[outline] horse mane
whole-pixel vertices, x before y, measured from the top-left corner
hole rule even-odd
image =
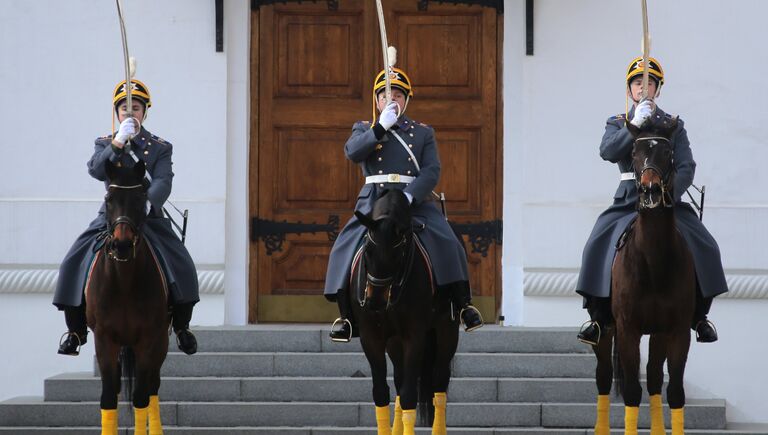
[[[385,189],[374,203],[371,216],[374,221],[386,218],[391,218],[398,222],[410,222],[410,209],[408,201],[402,190],[396,189]]]

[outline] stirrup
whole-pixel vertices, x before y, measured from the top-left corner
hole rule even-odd
[[[332,333],[336,324],[340,322],[341,321],[345,323],[349,326],[349,337],[345,339],[339,338],[335,338],[331,336],[331,340],[335,342],[340,342],[347,343],[351,341],[352,335],[353,334],[351,322],[348,319],[340,317],[333,322],[331,329],[331,333]]]
[[[465,330],[465,332],[471,332],[480,328],[485,325],[484,324],[484,320],[481,313],[480,312],[477,308],[470,304],[463,308],[462,309],[459,314],[462,323],[464,322],[463,318],[463,314],[466,310],[471,309],[475,311],[478,315],[480,318],[481,323],[480,324]],[[466,323],[465,326],[466,328]]]
[[[70,336],[74,336],[77,340],[78,341],[78,345],[76,351],[76,355],[79,355],[80,349],[82,345],[82,341],[78,334],[75,332],[67,331],[60,337],[59,346],[60,349],[66,338]]]
[[[599,322],[592,320],[588,320],[582,324],[579,332],[577,335],[577,339],[581,342],[585,344],[593,346],[597,346],[601,338],[602,332]],[[590,342],[592,341],[582,339],[581,336],[585,329],[585,324],[590,326],[593,324],[596,326],[598,331],[598,337],[596,342]]]
[[[719,335],[715,326],[710,320],[706,319],[697,322],[694,328],[696,335],[697,343],[700,337],[698,329],[699,325],[703,323],[707,324],[712,327],[712,328],[715,332],[715,336],[719,338]]]

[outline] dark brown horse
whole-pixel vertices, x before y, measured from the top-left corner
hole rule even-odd
[[[695,304],[696,280],[692,256],[684,240],[676,227],[674,211],[675,204],[673,188],[675,175],[674,152],[670,139],[677,129],[677,118],[640,130],[630,124],[626,124],[635,139],[632,156],[638,194],[638,216],[620,242],[612,269],[612,310],[615,321],[615,330],[611,328],[594,349],[598,360],[596,378],[599,393],[597,422],[595,428],[596,435],[607,435],[610,431],[608,420],[609,400],[612,378],[611,348],[614,343],[617,354],[615,372],[617,379],[617,392],[623,395],[625,406],[625,434],[637,434],[638,407],[641,401],[642,390],[639,378],[640,360],[640,340],[643,335],[650,335],[647,381],[651,407],[651,435],[665,434],[661,400],[661,392],[664,376],[663,366],[666,359],[669,375],[667,400],[672,412],[672,435],[683,435],[683,408],[685,401],[683,378],[690,342],[690,332]]]
[[[354,316],[359,322],[360,338],[363,349],[371,368],[378,430],[378,434],[390,434],[389,402],[390,394],[387,379],[386,353],[392,361],[398,400],[395,404],[394,426],[391,433],[395,435],[414,435],[417,401],[424,403],[427,399],[434,404],[433,435],[446,435],[445,415],[447,390],[451,374],[450,365],[458,344],[458,319],[452,316],[451,303],[446,292],[434,292],[431,269],[413,228],[408,200],[401,190],[385,190],[376,202],[369,216],[356,211],[356,216],[367,229],[364,245],[355,257],[349,295]],[[417,389],[420,378],[422,386]]]
[[[169,321],[167,287],[154,252],[141,231],[146,215],[147,192],[148,184],[144,178],[145,167],[142,161],[131,168],[119,168],[106,161],[106,173],[110,184],[105,198],[108,227],[103,246],[97,252],[86,287],[86,300],[88,326],[94,331],[96,355],[102,381],[102,391],[100,403],[102,418],[102,434],[117,435],[117,405],[121,384],[121,362],[129,376],[128,397],[132,397],[135,419],[135,435],[146,434],[149,419],[149,434],[156,435],[162,434],[159,406],[160,369],[167,355]],[[132,381],[135,372],[135,386]]]

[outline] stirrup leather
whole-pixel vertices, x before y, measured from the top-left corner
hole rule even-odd
[[[462,324],[464,322],[463,317],[463,313],[467,310],[473,310],[477,313],[480,318],[481,323],[478,325],[465,330],[467,332],[471,332],[484,326],[484,320],[479,310],[471,304],[470,304],[460,310],[459,316],[461,320]]]
[[[582,324],[579,332],[576,338],[581,342],[593,346],[597,346],[601,338],[602,332],[600,325],[597,321],[592,320],[588,320]],[[593,324],[596,326],[598,331],[598,337],[595,343],[587,340],[582,339],[580,336],[585,329],[585,325],[587,327]]]
[[[345,339],[341,338],[337,338],[331,337],[331,340],[335,342],[342,342],[347,343],[351,341],[352,331],[352,325],[351,323],[348,319],[340,317],[333,322],[331,329],[332,333],[336,325],[340,322],[346,323],[349,327],[349,332],[350,336]]]

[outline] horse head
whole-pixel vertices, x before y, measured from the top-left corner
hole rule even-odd
[[[639,194],[638,210],[654,209],[661,205],[667,208],[674,207],[674,197],[673,186],[675,169],[674,160],[674,150],[670,139],[678,127],[678,117],[665,119],[661,122],[645,127],[639,128],[627,122],[627,127],[635,139],[632,153],[632,157],[636,183]]]
[[[406,277],[407,256],[411,250],[413,233],[411,223],[410,205],[405,195],[401,190],[394,189],[384,191],[374,204],[372,212],[366,215],[356,210],[355,214],[360,222],[367,228],[363,258],[366,270],[366,288],[364,305],[375,311],[380,311],[387,308],[391,303],[392,292],[393,286],[401,289]]]
[[[145,169],[145,163],[139,162],[130,168],[114,166],[111,161],[107,160],[106,165],[106,172],[109,185],[105,196],[106,212],[106,217],[108,224],[107,248],[109,259],[124,262],[136,257],[136,246],[139,241],[141,227],[146,219],[147,214],[146,207],[148,182],[144,179]]]

